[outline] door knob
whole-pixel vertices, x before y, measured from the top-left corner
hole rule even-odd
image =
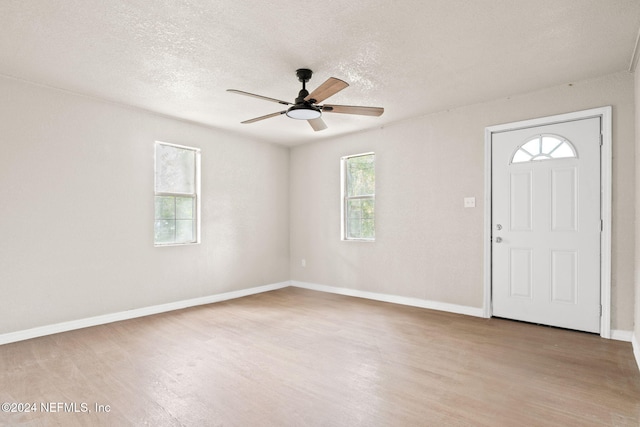
[[[500,243],[502,242],[502,238],[500,237],[496,237],[495,241],[497,242],[495,243]]]

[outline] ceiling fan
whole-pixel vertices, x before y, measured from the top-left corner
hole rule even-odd
[[[291,106],[286,110],[258,117],[241,122],[243,124],[247,124],[274,117],[284,114],[291,118],[301,120],[307,120],[314,131],[325,130],[327,126],[321,117],[323,113],[334,113],[351,114],[373,116],[380,116],[385,110],[379,107],[372,107],[337,105],[323,104],[325,105],[317,105],[321,102],[349,86],[348,83],[336,78],[331,77],[310,93],[306,90],[306,84],[310,79],[312,75],[312,70],[303,68],[296,70],[296,74],[300,82],[302,82],[302,89],[293,103],[234,89],[229,89],[226,91]]]

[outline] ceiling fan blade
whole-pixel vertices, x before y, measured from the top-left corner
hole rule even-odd
[[[262,120],[281,115],[286,113],[286,111],[287,110],[279,112],[273,113],[244,121],[240,123],[242,124],[247,124],[256,122]]]
[[[309,124],[310,124],[314,131],[320,131],[328,128],[325,122],[319,116],[319,118],[307,120]]]
[[[322,112],[338,113],[347,114],[351,114],[373,116],[379,116],[383,114],[385,108],[377,107],[349,106],[340,105],[323,105],[322,108]]]
[[[227,89],[228,92],[236,93],[239,94],[252,97],[269,101],[279,103],[285,105],[292,105],[292,103],[285,101],[277,99],[251,93],[234,89]]]
[[[313,99],[313,103],[319,103],[333,95],[349,86],[348,83],[333,77],[331,77],[323,83],[307,96],[305,97],[305,101],[309,101]]]

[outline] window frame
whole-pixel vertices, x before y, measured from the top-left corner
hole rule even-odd
[[[341,241],[360,242],[367,242],[371,243],[376,241],[375,232],[375,203],[376,199],[375,188],[375,152],[365,152],[341,157]],[[348,196],[348,177],[347,170],[349,158],[350,159],[364,156],[373,156],[374,160],[374,193],[370,195],[360,195]],[[374,225],[374,237],[370,238],[362,237],[354,238],[349,236],[347,212],[348,200],[372,200],[374,207],[374,215],[373,219]]]
[[[201,149],[199,148],[159,141],[155,141],[154,144],[154,237],[153,241],[155,247],[183,246],[200,244],[201,240]],[[156,197],[179,197],[183,198],[188,197],[194,199],[194,240],[187,242],[177,242],[163,243],[156,242],[155,237],[155,226],[156,216],[155,203]],[[165,192],[157,191],[157,170],[159,165],[157,155],[158,152],[157,147],[161,145],[185,150],[194,151],[194,193]]]

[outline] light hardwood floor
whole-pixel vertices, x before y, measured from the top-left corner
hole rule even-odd
[[[482,319],[293,288],[287,288],[241,299],[136,319],[0,346],[0,402],[36,403],[37,413],[0,413],[0,424],[16,426],[101,426],[540,426],[640,426],[640,374],[634,360],[631,345],[587,334],[497,319]],[[110,412],[96,412],[96,404],[109,406]],[[43,406],[62,412],[42,412]]]

